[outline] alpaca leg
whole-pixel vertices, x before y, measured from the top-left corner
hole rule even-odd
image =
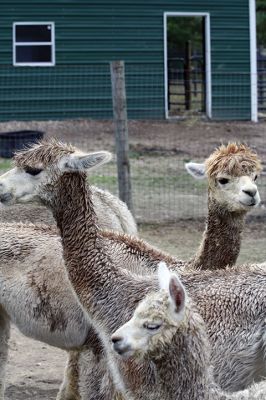
[[[0,315],[0,400],[4,400],[5,382],[6,367],[8,359],[8,343],[10,336],[10,321],[8,317],[5,313],[1,312]]]
[[[80,353],[79,366],[79,387],[81,398],[81,400],[122,400],[122,398],[115,396],[115,390],[112,378],[107,365],[107,360],[101,350],[96,353],[92,349],[88,349]]]
[[[57,394],[56,400],[80,400],[81,398],[79,394],[78,383],[79,377],[78,362],[80,353],[77,351],[70,351],[68,355],[68,359],[64,375],[64,379],[59,391],[58,396]]]

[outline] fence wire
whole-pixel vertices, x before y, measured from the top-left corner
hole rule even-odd
[[[158,67],[134,64],[126,64],[126,85],[129,122],[128,120],[133,198],[135,216],[139,222],[147,222],[158,223],[175,221],[180,219],[205,217],[207,210],[207,186],[205,181],[195,181],[185,170],[184,163],[191,160],[201,162],[221,143],[226,143],[230,140],[246,143],[256,150],[266,166],[265,131],[260,124],[256,125],[244,122],[233,123],[223,122],[218,123],[203,121],[199,113],[195,114],[191,113],[188,119],[168,121],[161,119],[161,106],[164,96],[163,71]],[[92,151],[102,149],[109,150],[115,153],[114,126],[112,119],[112,101],[109,65],[74,66],[72,72],[65,66],[56,69],[34,69],[33,73],[23,69],[16,69],[13,79],[7,70],[0,69],[1,111],[1,118],[4,122],[0,123],[0,174],[11,166],[10,158],[3,151],[6,145],[11,144],[12,132],[27,130],[44,132],[46,136],[52,136],[64,141],[71,142],[84,150]],[[224,74],[220,73],[213,76],[212,92],[217,115],[223,116],[227,112],[232,116],[237,115],[242,116],[246,111],[250,93],[250,74]],[[90,178],[91,183],[118,195],[116,165],[115,160],[95,172]],[[262,175],[258,183],[263,205],[266,201],[266,176]],[[265,213],[262,206],[254,212],[257,216]],[[19,138],[12,138],[13,142],[19,147]],[[3,133],[8,133],[5,140]],[[99,75],[102,81],[99,85]]]

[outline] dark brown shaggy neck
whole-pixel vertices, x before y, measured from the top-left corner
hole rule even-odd
[[[96,223],[97,219],[94,210],[90,190],[85,175],[78,173],[66,173],[60,177],[53,190],[53,200],[51,205],[53,213],[62,237],[63,251],[67,273],[70,281],[81,303],[95,322],[103,324],[111,334],[130,318],[138,303],[154,286],[150,279],[146,281],[140,279],[136,282],[120,270],[112,259],[112,250],[108,249],[104,238],[98,230]]]
[[[62,237],[64,246],[65,247],[76,245],[80,248],[89,237],[90,241],[85,243],[87,248],[91,242],[94,244],[98,231],[96,223],[97,221],[92,202],[90,189],[86,182],[86,175],[79,173],[66,173],[61,176],[54,189],[53,214],[56,221]],[[77,240],[78,237],[81,240]]]
[[[208,206],[208,214],[206,226],[203,236],[203,238],[196,255],[191,262],[194,268],[206,270],[207,269],[223,269],[227,266],[231,266],[235,264],[240,250],[241,240],[241,236],[244,224],[245,212],[230,212],[221,206],[214,200],[209,197]]]

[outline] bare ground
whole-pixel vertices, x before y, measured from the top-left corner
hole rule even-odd
[[[249,123],[206,123],[195,118],[190,120],[177,123],[156,121],[129,121],[130,145],[131,151],[136,152],[141,156],[149,154],[158,156],[167,154],[178,155],[184,158],[204,158],[218,145],[229,140],[235,140],[245,142],[257,150],[262,159],[264,166],[266,165],[266,123],[253,124]],[[7,372],[7,400],[50,400],[55,399],[62,378],[66,356],[62,351],[24,337],[13,327],[10,345],[10,359]],[[19,129],[36,129],[43,130],[51,136],[56,136],[63,140],[71,141],[84,149],[95,150],[104,149],[114,151],[114,125],[109,121],[76,120],[78,121],[17,122],[1,123],[0,128],[1,132]],[[154,245],[184,259],[190,257],[198,246],[204,225],[202,220],[182,220],[176,223],[168,224],[145,224],[140,226],[140,235]],[[266,261],[266,244],[265,213],[260,213],[258,218],[252,218],[246,227],[239,262]],[[39,213],[40,219],[44,221],[46,217]],[[32,222],[36,214],[32,213]]]
[[[221,143],[225,143],[229,141],[240,141],[246,143],[258,151],[262,159],[266,164],[266,148],[265,143],[266,133],[265,129],[266,125],[264,121],[256,124],[249,122],[205,122],[193,117],[188,120],[178,122],[149,120],[145,121],[133,120],[128,122],[131,149],[136,149],[143,152],[167,152],[171,151],[176,154],[183,154],[205,158],[216,147]],[[107,120],[103,121],[93,120],[69,120],[65,121],[33,121],[27,122],[15,121],[4,123],[0,123],[0,132],[5,132],[13,130],[32,129],[42,130],[51,136],[55,136],[67,141],[76,143],[85,148],[92,150],[99,150],[99,147],[109,150],[114,150],[114,125],[112,121]]]

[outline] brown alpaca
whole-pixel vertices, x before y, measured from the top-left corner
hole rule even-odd
[[[105,162],[110,157],[104,152],[83,154],[57,142],[47,142],[20,153],[15,159],[17,167],[1,177],[1,194],[9,202],[38,199],[51,208],[61,233],[67,274],[79,301],[87,312],[100,337],[108,356],[110,345],[110,335],[129,319],[128,313],[133,311],[138,303],[152,289],[141,277],[133,276],[138,281],[133,292],[130,271],[144,275],[156,270],[159,261],[164,261],[177,270],[181,264],[176,259],[157,250],[142,241],[123,235],[99,231],[96,224],[96,216],[92,206],[90,189],[87,184],[84,171],[89,167]],[[181,279],[206,322],[212,347],[212,360],[214,364],[215,378],[225,390],[239,390],[266,375],[265,356],[265,340],[266,270],[255,266],[221,271],[181,272]],[[33,177],[25,171],[28,167],[41,169],[39,173]],[[111,371],[113,380],[117,384],[117,371]],[[20,182],[23,182],[24,192],[20,191]]]
[[[255,182],[262,168],[260,161],[255,153],[245,145],[241,144],[230,143],[226,146],[222,145],[208,157],[204,164],[192,163],[186,164],[186,168],[189,173],[196,178],[204,178],[206,175],[208,182],[208,213],[205,231],[203,237],[201,244],[196,254],[190,262],[191,266],[197,269],[221,269],[235,264],[240,250],[241,240],[241,236],[244,225],[244,220],[248,211],[258,205],[260,201],[259,194]]]

